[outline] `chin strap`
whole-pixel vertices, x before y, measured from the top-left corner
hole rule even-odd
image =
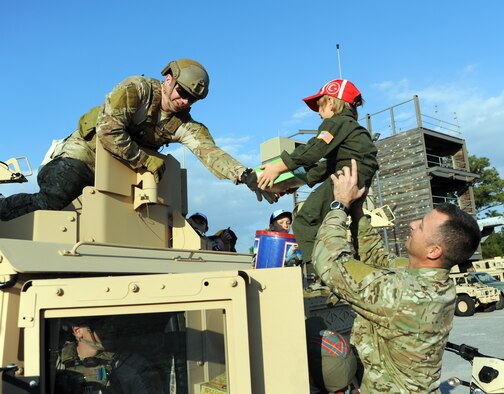
[[[175,88],[176,82],[175,83],[171,88],[172,89],[167,89],[165,85],[166,81],[163,81],[162,84],[162,90],[163,94],[165,97],[166,102],[171,112],[175,112],[175,108],[171,100],[171,94]]]
[[[87,329],[91,336],[92,340],[92,341],[87,340],[82,337],[78,337],[77,340],[78,341],[90,346],[99,351],[103,351],[105,350],[103,344],[96,339],[94,332],[89,328],[87,328]]]

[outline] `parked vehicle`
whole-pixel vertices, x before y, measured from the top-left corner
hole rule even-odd
[[[468,272],[484,272],[490,274],[495,280],[499,281],[504,282],[504,258],[501,256],[495,258],[482,260],[472,262],[472,267]]]
[[[470,282],[467,277],[468,273],[451,273],[450,276],[454,282],[456,289],[457,297],[455,313],[458,316],[472,316],[475,312],[477,308],[479,308],[487,312],[495,310],[501,296],[500,291],[492,287],[486,286],[479,283]]]
[[[496,305],[496,309],[499,310],[504,308],[504,283],[499,280],[496,280],[493,276],[486,272],[467,272],[467,281],[470,283],[478,283],[484,286],[489,286],[497,289],[500,293],[500,298]]]

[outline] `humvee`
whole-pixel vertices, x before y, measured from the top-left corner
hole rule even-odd
[[[490,259],[486,259],[472,262],[472,267],[467,271],[474,272],[483,272],[487,273],[492,276],[495,280],[499,281],[504,282],[504,259],[501,255]]]
[[[496,309],[499,310],[504,308],[504,282],[495,279],[490,273],[486,272],[467,272],[466,278],[468,283],[474,284],[475,283],[485,286],[493,287],[499,291],[499,300],[496,304]]]
[[[164,393],[309,393],[309,379],[305,332],[305,315],[323,316],[330,326],[342,333],[349,333],[354,316],[347,305],[328,306],[324,300],[303,300],[303,273],[299,266],[277,269],[253,269],[253,255],[201,250],[201,239],[184,218],[188,210],[186,172],[172,156],[149,152],[165,159],[167,171],[158,185],[150,172],[133,170],[112,156],[97,143],[95,185],[84,189],[82,195],[62,211],[37,211],[0,224],[0,361],[3,393],[55,393],[61,373],[57,368],[60,348],[69,340],[68,326],[77,321],[105,321],[110,329],[101,340],[111,351],[137,353],[158,376]],[[2,163],[0,172],[3,182],[18,182],[23,178],[12,165]],[[71,378],[68,384],[72,393]]]
[[[456,287],[457,298],[456,303],[455,315],[460,316],[473,316],[477,307],[487,312],[495,310],[500,298],[500,291],[495,288],[472,282],[468,278],[468,273],[450,273],[450,277],[453,281]]]

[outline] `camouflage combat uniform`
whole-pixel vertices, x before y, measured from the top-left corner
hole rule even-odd
[[[163,385],[160,377],[153,367],[142,357],[132,353],[119,355],[115,353],[105,351],[98,353],[96,357],[92,357],[85,359],[80,359],[77,352],[75,342],[66,342],[60,352],[56,367],[55,392],[62,394],[74,394],[85,393],[102,394],[106,393],[113,394],[119,393],[126,394],[158,394],[163,392]]]
[[[346,214],[341,210],[334,210],[327,215],[318,232],[313,255],[315,270],[338,297],[350,303],[357,314],[352,331],[351,339],[364,366],[364,374],[361,389],[361,393],[439,393],[442,354],[452,327],[456,295],[454,285],[450,280],[448,270],[428,268],[410,269],[405,267],[407,260],[403,258],[389,260],[380,237],[371,227],[368,218],[362,218],[358,224],[358,246],[361,262],[353,258],[351,245],[347,241]]]
[[[92,109],[80,118],[78,128],[54,152],[51,161],[43,167],[37,178],[41,191],[35,194],[18,194],[3,199],[0,203],[0,220],[9,220],[29,212],[40,209],[62,209],[80,195],[84,187],[94,184],[94,175],[96,140],[98,138],[106,150],[136,169],[143,166],[148,156],[142,148],[157,150],[170,143],[181,143],[190,149],[203,164],[219,179],[230,179],[237,185],[246,167],[217,146],[208,130],[204,125],[193,120],[188,109],[174,114],[165,112],[161,110],[161,81],[140,76],[128,78],[116,86],[107,96],[104,105]]]
[[[59,353],[56,369],[56,374],[55,391],[59,393],[106,393],[110,391],[110,376],[113,368],[117,361],[115,355],[109,352],[101,352],[95,357],[89,359],[81,360],[77,353],[75,342],[66,342]]]
[[[306,172],[307,184],[311,187],[323,182],[309,197],[295,217],[292,228],[305,262],[311,261],[314,239],[333,199],[333,189],[330,175],[345,166],[351,166],[351,159],[355,159],[358,164],[359,182],[360,188],[364,185],[369,186],[378,167],[376,158],[377,150],[368,131],[359,124],[349,109],[344,109],[343,112],[323,121],[319,127],[317,136],[312,138],[304,145],[299,145],[292,153],[282,152],[281,157],[288,169],[294,172]]]

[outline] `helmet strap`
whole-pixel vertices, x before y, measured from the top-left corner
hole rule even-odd
[[[169,112],[176,112],[173,104],[171,98],[172,93],[175,88],[176,84],[176,79],[172,76],[171,75],[172,81],[169,88],[166,87],[166,79],[165,77],[165,81],[162,82],[161,90],[162,88],[162,109],[163,107],[163,102],[165,105],[165,107],[167,107]]]
[[[104,351],[104,347],[102,343],[96,339],[94,332],[90,329],[88,327],[88,331],[90,334],[92,339],[91,341],[87,340],[82,337],[77,337],[77,341],[85,344],[99,351]]]

